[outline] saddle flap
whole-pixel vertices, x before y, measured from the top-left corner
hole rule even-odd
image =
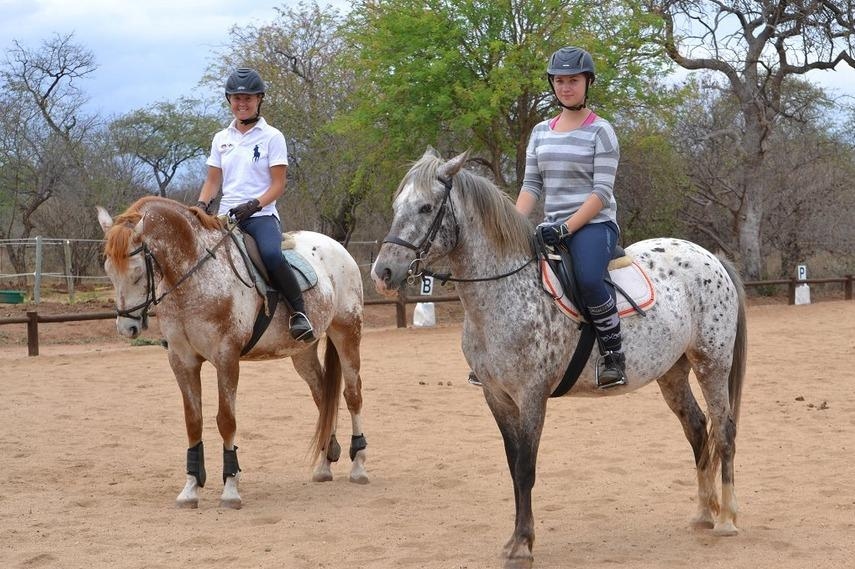
[[[648,310],[655,302],[655,294],[652,283],[643,268],[630,257],[622,257],[614,260],[609,264],[609,273],[611,281],[616,285],[616,300],[618,313],[621,318],[631,316],[638,313],[633,303],[642,311]],[[552,265],[557,261],[547,256],[540,259],[542,286],[553,298],[559,309],[566,315],[575,321],[580,322],[584,320],[574,302],[565,291],[565,287]]]
[[[295,242],[292,235],[283,234],[282,254],[291,267],[300,286],[301,291],[304,292],[314,287],[318,281],[317,273],[308,260],[294,249]],[[261,277],[260,281],[265,285],[265,290],[261,291],[264,296],[266,288],[270,286],[270,279],[266,269],[261,259],[257,244],[251,235],[240,231],[238,243],[243,245],[256,273]]]

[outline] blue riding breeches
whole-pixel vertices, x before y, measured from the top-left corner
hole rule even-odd
[[[568,244],[574,271],[581,298],[585,304],[599,339],[600,350],[603,354],[611,352],[620,352],[622,348],[621,325],[616,302],[604,280],[608,272],[608,266],[615,249],[618,233],[616,226],[609,222],[602,223],[589,223],[571,236]]]
[[[589,223],[573,234],[569,240],[569,248],[576,280],[582,299],[588,307],[596,307],[605,304],[611,298],[611,294],[603,279],[607,276],[607,268],[616,247],[618,234],[616,228],[611,222]]]
[[[251,217],[239,224],[239,228],[253,237],[257,244],[262,261],[269,272],[274,272],[276,268],[286,263],[281,251],[282,235],[280,222],[274,215]]]

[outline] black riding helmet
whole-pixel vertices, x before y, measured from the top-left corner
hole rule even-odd
[[[554,95],[555,95],[554,84],[554,75],[568,75],[585,74],[587,78],[585,96],[583,103],[572,107],[565,105],[558,100],[558,104],[563,107],[572,110],[579,110],[586,106],[588,86],[594,83],[595,79],[595,72],[593,58],[586,50],[577,47],[567,46],[556,51],[550,56],[547,68],[547,77]]]
[[[260,94],[262,99],[266,91],[266,85],[256,70],[249,68],[237,68],[228,78],[225,84],[225,94],[227,101],[230,101],[230,96],[234,94]],[[257,122],[260,116],[261,101],[260,100],[257,115],[253,118],[245,120],[241,120],[241,124],[251,124]]]

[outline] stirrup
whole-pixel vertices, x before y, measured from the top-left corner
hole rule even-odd
[[[468,383],[474,386],[481,387],[483,386],[482,382],[477,378],[477,376],[474,371],[470,371],[467,379]]]
[[[623,362],[625,355],[621,352],[606,352],[597,359],[595,371],[595,378],[597,389],[607,389],[627,384]],[[600,370],[606,367],[606,358],[608,358],[614,363],[613,367],[608,368],[604,371],[613,371],[617,372],[617,377],[609,377],[601,379]],[[611,356],[615,357],[612,360]]]
[[[293,339],[303,342],[309,343],[315,340],[313,328],[311,323],[305,313],[296,311],[291,314],[289,321],[289,330]]]

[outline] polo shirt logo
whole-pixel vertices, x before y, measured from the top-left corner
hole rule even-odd
[[[259,146],[257,145],[256,144],[253,150],[253,161],[257,163],[260,158],[260,153]]]

